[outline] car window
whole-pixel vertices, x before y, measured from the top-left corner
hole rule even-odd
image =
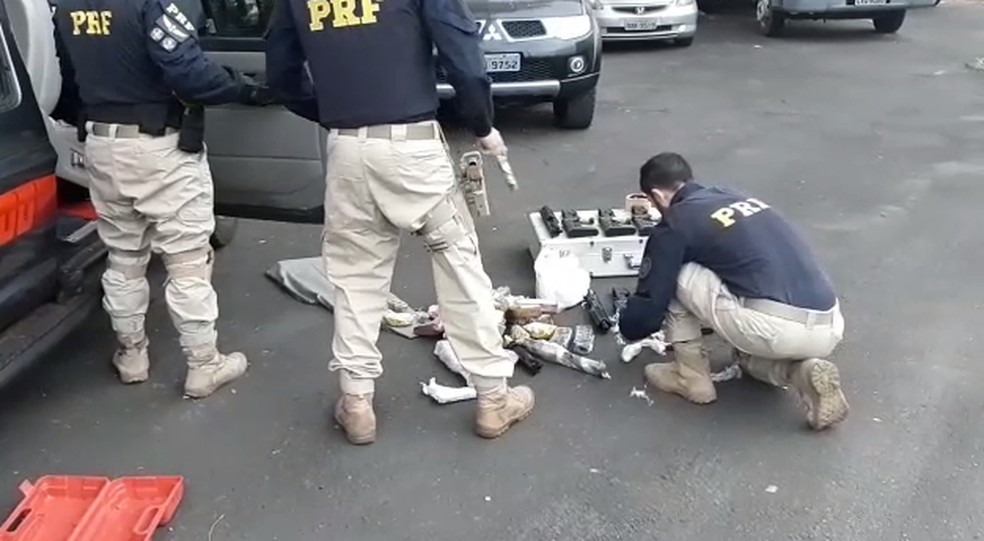
[[[0,31],[0,113],[14,108],[20,103],[20,93],[14,71],[14,67],[4,35]]]
[[[207,20],[207,31],[209,35],[222,38],[261,38],[265,30],[273,5],[273,0],[202,0],[204,12]]]

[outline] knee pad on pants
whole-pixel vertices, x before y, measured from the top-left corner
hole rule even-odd
[[[134,252],[115,250],[110,250],[107,259],[107,267],[102,276],[102,282],[104,294],[103,306],[110,317],[115,330],[120,333],[139,333],[143,331],[143,319],[148,307],[150,299],[149,285],[145,277],[150,258],[150,252]]]
[[[475,232],[470,222],[463,217],[457,205],[449,197],[444,199],[428,214],[424,226],[415,233],[423,239],[426,248],[432,252],[440,252],[445,251],[465,239],[473,236]]]
[[[211,247],[207,247],[174,254],[165,254],[163,257],[169,280],[184,278],[197,278],[209,281],[211,277],[214,253]]]
[[[211,268],[213,253],[211,247],[204,248],[173,254],[163,255],[168,276],[165,286],[165,296],[173,322],[180,335],[180,340],[183,347],[196,347],[202,345],[214,344],[215,338],[214,324],[218,316],[218,309],[216,295],[210,283]]]
[[[144,279],[151,256],[149,251],[145,252],[135,251],[110,250],[107,256],[107,272],[111,273],[116,278],[124,281]]]

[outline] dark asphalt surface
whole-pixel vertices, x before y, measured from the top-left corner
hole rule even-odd
[[[549,366],[536,378],[516,377],[536,388],[538,405],[533,417],[493,443],[471,434],[472,404],[436,406],[419,393],[418,382],[433,376],[454,383],[431,355],[431,344],[383,334],[386,371],[377,388],[380,440],[365,449],[348,445],[327,415],[337,387],[326,369],[331,326],[328,312],[296,303],[261,276],[275,260],[316,254],[319,228],[244,222],[235,243],[218,257],[216,276],[222,314],[220,342],[248,353],[253,366],[247,379],[203,402],[180,400],[183,365],[159,290],[151,310],[153,373],[148,385],[119,386],[109,366],[113,343],[101,312],[53,357],[6,390],[0,405],[0,510],[14,507],[18,482],[45,474],[181,474],[187,477],[188,493],[170,529],[156,538],[170,540],[652,540],[969,540],[984,536],[984,399],[978,386],[984,374],[977,332],[984,324],[981,202],[984,198],[984,74],[967,70],[964,63],[984,53],[984,8],[963,3],[912,14],[898,36],[877,36],[866,22],[800,23],[781,42],[758,37],[747,11],[704,18],[696,45],[686,50],[644,45],[608,48],[596,124],[584,133],[561,132],[550,127],[548,109],[503,115],[502,126],[523,186],[515,196],[493,181],[495,217],[480,227],[487,267],[495,282],[532,294],[532,265],[525,252],[526,212],[546,202],[556,207],[617,206],[636,181],[636,169],[647,156],[668,148],[686,153],[701,178],[750,190],[800,223],[840,287],[848,328],[837,357],[853,409],[847,423],[826,434],[810,433],[790,395],[744,380],[723,385],[715,405],[701,408],[651,391],[653,405],[627,395],[642,382],[642,358],[623,366],[606,340],[599,355],[611,360],[614,379],[605,381]],[[415,304],[432,302],[430,275],[421,246],[408,241],[397,271],[396,290]]]

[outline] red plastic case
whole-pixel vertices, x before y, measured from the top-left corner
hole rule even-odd
[[[0,541],[149,541],[157,528],[168,523],[172,519],[183,496],[184,480],[179,476],[137,477],[124,477],[114,480],[103,477],[69,476],[44,476],[32,484],[26,481],[19,486],[24,498],[0,528]]]

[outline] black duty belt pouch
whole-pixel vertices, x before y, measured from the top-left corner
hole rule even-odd
[[[166,120],[167,110],[166,106],[158,104],[136,105],[136,113],[138,118],[139,132],[156,137],[160,137],[166,135]]]
[[[204,118],[205,114],[204,107],[200,106],[190,106],[185,111],[181,124],[177,146],[179,150],[189,153],[199,153],[203,151],[204,147],[204,133],[205,127]]]
[[[78,142],[83,143],[87,140],[87,131],[86,127],[87,121],[87,115],[83,112],[79,113],[76,124],[76,130],[77,138]]]

